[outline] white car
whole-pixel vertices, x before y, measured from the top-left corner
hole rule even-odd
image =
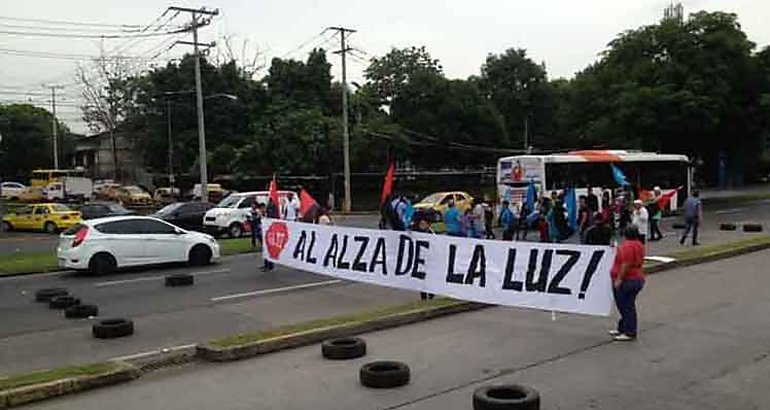
[[[251,208],[254,203],[267,205],[269,195],[269,191],[255,191],[253,192],[244,192],[231,194],[219,203],[216,207],[211,209],[205,214],[203,224],[206,231],[215,235],[226,233],[232,238],[240,237],[244,231],[244,227],[250,216]],[[290,193],[297,195],[290,191],[279,191],[279,198],[283,202]]]
[[[20,196],[22,192],[26,189],[26,186],[20,183],[16,182],[7,181],[0,184],[0,193],[3,199],[17,200]]]
[[[135,216],[121,216],[87,220],[69,229],[61,234],[57,251],[59,267],[78,270],[87,270],[96,274],[107,274],[119,268],[179,262],[187,262],[192,265],[205,265],[220,257],[219,243],[211,236],[203,233],[187,231],[156,218]]]

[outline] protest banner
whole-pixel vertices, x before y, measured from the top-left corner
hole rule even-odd
[[[410,290],[428,292],[476,302],[602,316],[609,315],[612,302],[611,282],[609,273],[614,257],[614,249],[610,247],[581,245],[484,240],[409,232],[318,225],[265,218],[263,222],[263,241],[267,260],[290,267],[341,279]]]

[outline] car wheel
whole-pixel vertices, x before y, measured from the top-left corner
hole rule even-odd
[[[89,263],[89,270],[92,274],[99,275],[103,275],[111,273],[116,269],[117,265],[115,258],[111,255],[107,253],[98,253],[92,257]]]
[[[8,232],[12,231],[13,227],[12,226],[9,222],[3,221],[2,224],[2,231],[7,232]]]
[[[237,223],[232,223],[229,227],[228,229],[228,233],[231,238],[240,238],[242,234],[243,230],[241,225]]]
[[[378,388],[392,388],[402,386],[408,384],[410,379],[410,370],[408,366],[402,362],[390,361],[379,361],[366,364],[360,368],[359,377],[361,384],[367,387]]]
[[[44,231],[50,234],[54,234],[56,233],[58,229],[56,225],[52,222],[46,222],[44,225]]]
[[[115,319],[109,319],[100,321],[92,326],[92,333],[95,338],[106,339],[117,338],[127,336],[134,333],[134,324],[131,320],[119,318]]]
[[[207,265],[211,263],[212,253],[209,247],[205,245],[199,244],[193,247],[190,252],[189,257],[189,264],[193,266],[202,266]]]

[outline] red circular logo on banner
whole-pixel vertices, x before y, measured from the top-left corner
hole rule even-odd
[[[266,240],[267,250],[270,256],[275,259],[279,258],[280,254],[288,242],[289,238],[288,226],[283,222],[273,222],[266,232]]]

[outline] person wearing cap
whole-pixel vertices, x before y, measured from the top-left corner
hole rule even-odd
[[[638,334],[638,321],[635,301],[637,296],[644,286],[645,282],[645,275],[642,268],[644,259],[644,245],[639,241],[640,233],[635,225],[631,225],[625,231],[625,239],[620,245],[617,250],[611,272],[615,302],[620,316],[616,329],[608,331],[615,341],[632,341],[636,339]]]
[[[639,236],[639,240],[642,244],[646,244],[646,238],[649,227],[648,225],[649,221],[649,215],[648,211],[644,208],[642,200],[637,199],[633,203],[633,209],[631,221],[632,225],[636,227],[638,231]]]

